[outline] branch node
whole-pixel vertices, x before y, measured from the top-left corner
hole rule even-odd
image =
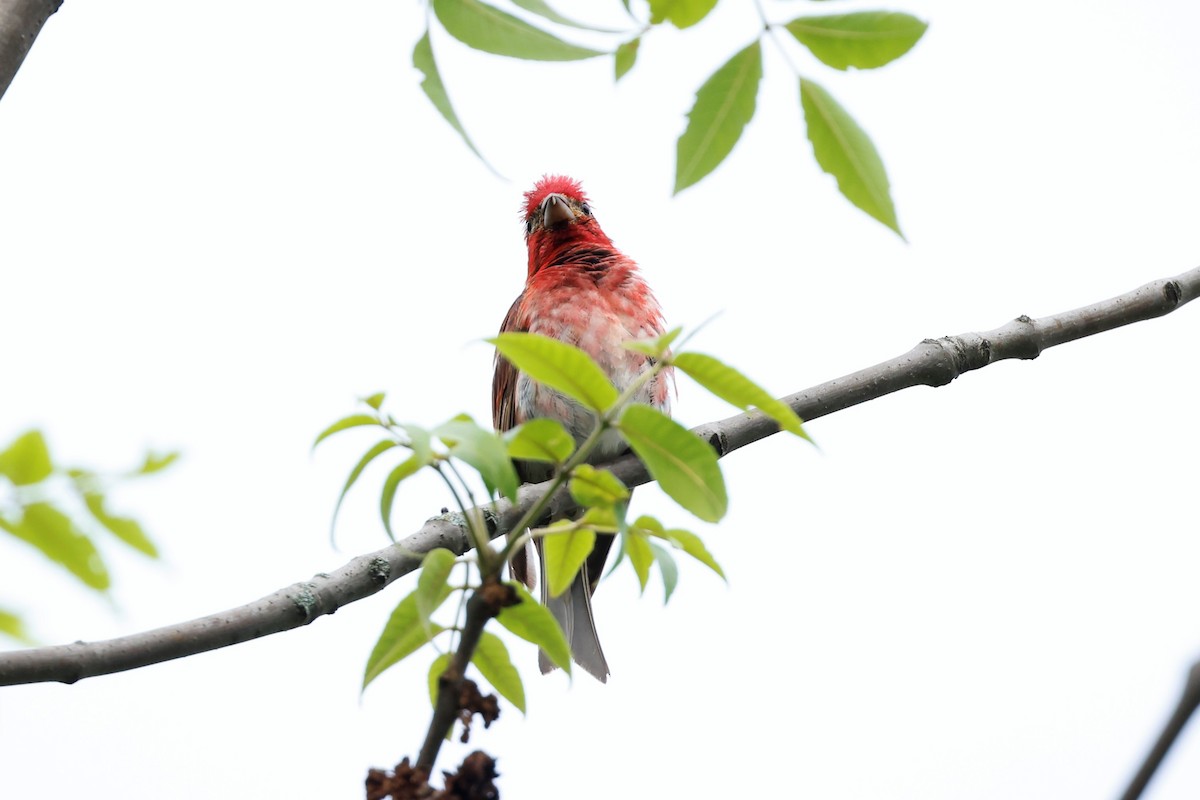
[[[389,561],[382,557],[376,557],[370,560],[367,569],[367,573],[371,580],[382,586],[388,584],[391,571],[391,566]]]
[[[1164,296],[1168,304],[1172,309],[1179,304],[1183,294],[1182,288],[1177,280],[1167,280],[1164,285],[1163,290]]]
[[[308,624],[322,614],[320,610],[321,603],[316,591],[316,584],[309,582],[303,582],[294,585],[295,591],[290,595],[290,599],[301,612],[304,620],[304,624]]]

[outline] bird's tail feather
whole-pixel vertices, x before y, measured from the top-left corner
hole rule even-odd
[[[549,597],[547,583],[544,579],[545,568],[544,557],[538,547],[541,571],[543,575],[541,595],[542,602],[552,613],[562,629],[569,644],[574,661],[604,684],[610,672],[596,630],[591,603],[592,583],[586,562],[568,590],[558,597]],[[539,651],[539,666],[543,674],[549,672],[556,667],[543,651]]]

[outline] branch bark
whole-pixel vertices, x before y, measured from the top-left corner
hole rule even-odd
[[[46,21],[62,5],[62,0],[0,0],[0,99],[4,95]]]
[[[376,593],[396,579],[418,568],[423,554],[439,546],[462,554],[471,546],[467,526],[460,513],[433,517],[419,530],[393,546],[355,558],[331,574],[321,574],[234,609],[166,627],[106,641],[50,646],[0,654],[0,685],[55,681],[69,684],[88,677],[119,672],[219,648],[302,626],[347,604]],[[1038,319],[1022,316],[992,331],[924,340],[911,350],[893,359],[783,398],[803,419],[810,421],[915,385],[943,386],[965,373],[1005,359],[1034,359],[1045,349],[1129,324],[1165,315],[1200,295],[1199,267],[1175,277],[1154,281],[1125,294],[1078,309]],[[692,429],[723,456],[778,431],[773,420],[758,412],[748,412]],[[544,495],[551,483],[523,485],[514,504],[504,499],[483,510],[492,538],[508,533],[527,510]],[[638,486],[651,480],[643,464],[630,454],[607,465],[627,486]],[[561,489],[552,497],[546,515],[564,516],[578,510],[567,491]]]

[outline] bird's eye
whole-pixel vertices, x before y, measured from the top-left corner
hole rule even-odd
[[[587,203],[583,203],[580,207],[583,214],[590,216],[591,212],[590,205]]]
[[[532,233],[534,225],[533,220],[529,219],[526,223],[525,227],[527,235]]]

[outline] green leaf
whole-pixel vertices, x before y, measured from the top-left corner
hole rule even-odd
[[[562,594],[569,588],[584,562],[593,550],[596,537],[595,531],[586,527],[578,527],[566,533],[551,533],[543,538],[546,569],[544,579],[550,595],[556,597]],[[551,526],[548,530],[553,531],[555,527]]]
[[[524,714],[526,709],[523,685],[519,673],[512,663],[506,646],[498,636],[485,630],[481,635],[478,645],[472,657],[472,661],[486,680],[504,697]]]
[[[379,392],[360,399],[366,404],[374,410],[379,412],[386,395],[384,392]]]
[[[100,591],[108,590],[110,583],[109,574],[100,554],[90,539],[79,530],[70,518],[46,502],[38,502],[24,506],[21,522],[14,524],[0,521],[0,526],[38,549],[51,560],[63,566],[88,587]]]
[[[27,631],[21,618],[15,614],[4,609],[0,609],[0,633],[24,644],[31,645],[35,642]]]
[[[615,80],[618,81],[634,67],[639,50],[641,38],[640,36],[619,45],[615,52]]]
[[[466,415],[461,415],[435,428],[434,433],[446,444],[450,455],[474,467],[480,474],[489,492],[498,492],[509,499],[515,501],[519,480],[500,434],[492,430],[482,428]]]
[[[679,336],[682,332],[682,327],[676,327],[656,337],[628,341],[621,343],[624,348],[653,357],[660,358],[667,354],[671,345]]]
[[[414,454],[394,468],[389,474],[385,480],[381,494],[380,505],[380,511],[387,535],[394,543],[395,537],[390,524],[390,518],[396,493],[401,482],[417,472],[425,464]]]
[[[449,595],[450,590],[447,585],[450,574],[455,564],[456,556],[452,551],[442,548],[437,548],[428,552],[423,558],[416,591],[416,600],[419,624],[428,625],[429,618]]]
[[[452,653],[442,653],[435,658],[430,667],[428,675],[428,682],[431,705],[436,708],[440,676],[444,673],[451,663],[452,657]]]
[[[612,29],[595,26],[578,22],[562,15],[555,10],[542,0],[512,0],[513,4],[525,10],[558,24],[570,27],[604,33],[612,33],[619,32]]]
[[[381,440],[369,449],[360,459],[351,471],[337,499],[331,520],[330,533],[332,539],[339,511],[346,494],[360,476],[365,468],[376,458],[383,453],[397,446],[396,442],[392,440]]]
[[[579,349],[557,340],[533,333],[503,333],[486,341],[496,346],[497,350],[519,370],[535,380],[575,399],[594,411],[604,412],[618,400],[618,392],[598,365]]]
[[[509,57],[545,61],[563,61],[580,60],[602,55],[599,51],[571,44],[516,17],[477,0],[433,0],[432,4],[435,14],[447,32],[468,46],[481,51]]]
[[[734,368],[709,355],[694,353],[683,353],[673,358],[672,363],[707,390],[742,410],[755,406],[773,419],[783,430],[808,439],[800,419],[790,407],[770,394]]]
[[[428,430],[414,425],[406,424],[400,426],[408,436],[408,442],[401,444],[413,450],[412,455],[393,469],[385,479],[380,500],[380,511],[387,535],[394,543],[395,537],[390,524],[390,519],[396,493],[401,482],[433,462],[432,435]]]
[[[598,470],[587,464],[582,464],[575,468],[569,484],[569,490],[572,497],[580,506],[592,506],[609,507],[629,499],[630,493],[626,486],[608,470]]]
[[[688,124],[677,143],[675,194],[696,183],[711,172],[729,155],[755,111],[758,87],[762,77],[762,58],[760,44],[757,40],[735,55],[712,75],[698,90],[695,102],[688,116]]]
[[[649,0],[652,24],[659,24],[665,20],[671,22],[675,27],[682,29],[692,26],[699,22],[715,7],[717,0]]]
[[[643,594],[649,577],[649,569],[654,560],[654,554],[646,537],[631,530],[625,533],[622,537],[623,548],[629,557],[639,581],[641,591]]]
[[[663,537],[673,545],[707,566],[724,579],[726,578],[724,571],[705,547],[701,539],[693,533],[680,529],[671,529],[663,532]]]
[[[664,414],[646,405],[634,404],[626,409],[619,423],[621,432],[663,490],[679,504],[702,520],[716,522],[726,514],[728,500],[725,486],[715,452],[709,445]]]
[[[358,413],[343,418],[334,423],[321,432],[315,440],[312,446],[313,450],[323,440],[336,433],[355,427],[370,425],[380,425],[380,420],[376,417],[368,414]]]
[[[648,543],[658,563],[664,586],[664,605],[668,602],[678,583],[678,567],[670,551],[651,541]]]
[[[550,611],[532,597],[524,586],[517,582],[508,582],[507,585],[513,588],[520,597],[520,603],[503,608],[497,618],[500,624],[519,637],[536,645],[545,652],[552,662],[569,673],[571,663],[569,646],[562,630]]]
[[[4,451],[0,452],[0,475],[5,475],[15,486],[27,485],[39,482],[49,477],[53,470],[51,458],[44,437],[39,430],[31,430],[19,436]]]
[[[494,173],[495,171],[478,150],[466,132],[453,107],[437,66],[432,49],[429,35],[427,30],[414,47],[412,59],[413,67],[421,72],[423,76],[420,87],[435,108],[457,133],[472,153]]]
[[[96,492],[89,492],[84,495],[85,504],[96,520],[127,545],[152,558],[158,558],[159,554],[155,545],[145,533],[140,524],[134,519],[110,514],[105,506],[105,496]]]
[[[136,470],[136,474],[142,475],[155,473],[163,470],[172,464],[180,457],[180,453],[175,451],[164,453],[147,452],[142,465]]]
[[[928,26],[924,21],[905,13],[875,11],[834,15],[801,17],[788,22],[785,27],[822,62],[841,71],[849,68],[868,69],[881,67],[907,53],[922,37]]]
[[[446,628],[436,623],[422,624],[418,613],[417,589],[401,600],[393,611],[367,661],[363,682],[364,689],[382,673],[429,642]],[[447,597],[450,592],[449,586],[442,589]],[[437,604],[445,600],[444,596]]]
[[[806,79],[800,79],[801,102],[807,125],[808,138],[813,144],[814,156],[823,170],[836,178],[839,190],[855,205],[896,232],[903,239],[897,220],[889,189],[889,183],[883,163],[869,137],[824,88]]]
[[[555,463],[563,463],[575,450],[575,440],[558,420],[546,418],[536,418],[526,422],[504,434],[503,438],[510,458]]]

